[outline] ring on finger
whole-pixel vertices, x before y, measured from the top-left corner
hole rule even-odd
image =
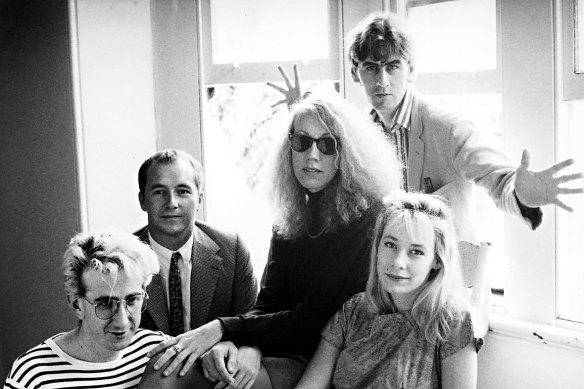
[[[177,354],[181,353],[183,350],[180,346],[176,345],[174,345],[173,348]]]

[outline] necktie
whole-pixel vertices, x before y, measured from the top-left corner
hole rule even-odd
[[[183,333],[183,318],[182,299],[181,282],[180,271],[178,267],[178,262],[181,258],[181,254],[177,251],[172,254],[169,272],[169,283],[170,321],[170,335],[175,336]]]

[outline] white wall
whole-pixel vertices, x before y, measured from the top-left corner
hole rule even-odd
[[[80,157],[86,169],[81,174],[81,180],[85,179],[85,188],[87,227],[93,229],[117,225],[132,232],[147,223],[138,203],[137,171],[142,161],[155,152],[157,145],[154,102],[154,84],[150,0],[72,0],[71,5],[75,10],[72,15],[76,34],[77,44],[73,49],[77,49],[77,83],[80,106],[77,115],[81,144]]]

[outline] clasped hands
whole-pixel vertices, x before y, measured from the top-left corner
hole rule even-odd
[[[261,353],[258,348],[243,346],[238,348],[231,342],[219,342],[201,357],[203,373],[206,379],[212,382],[218,382],[213,388],[218,389],[228,388],[247,389],[251,388],[259,372],[261,365]]]

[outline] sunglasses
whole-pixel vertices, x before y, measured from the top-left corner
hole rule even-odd
[[[299,152],[304,152],[310,148],[314,142],[315,142],[319,151],[325,155],[333,155],[337,152],[337,148],[340,147],[340,141],[332,137],[327,136],[317,139],[311,137],[307,135],[290,133],[288,136],[292,150]]]

